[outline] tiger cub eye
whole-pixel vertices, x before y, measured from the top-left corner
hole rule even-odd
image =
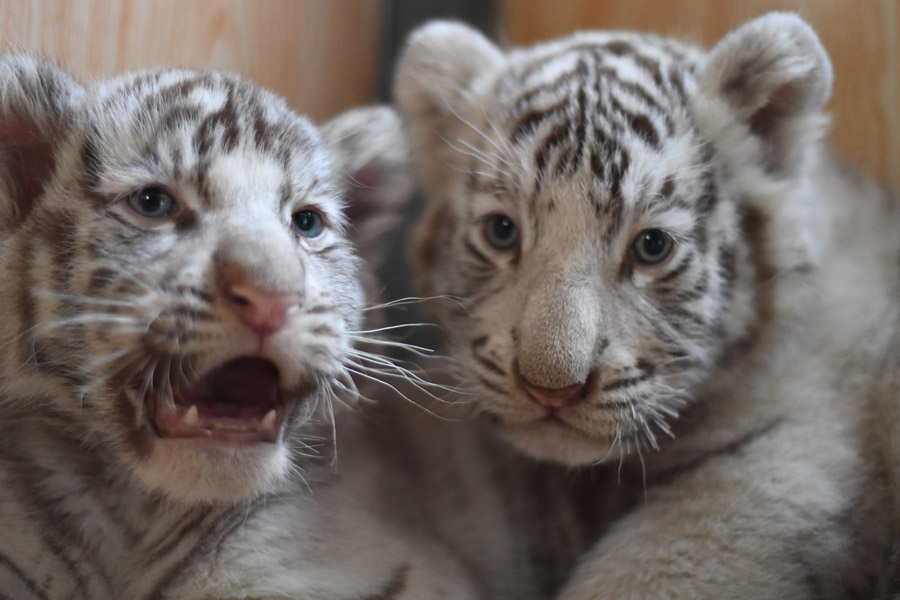
[[[504,251],[509,250],[515,247],[519,240],[519,234],[518,229],[514,221],[506,215],[498,214],[489,217],[485,222],[483,230],[485,238],[489,245],[498,250]]]
[[[665,260],[671,253],[674,247],[674,243],[671,237],[666,233],[658,229],[649,229],[639,233],[632,245],[631,249],[634,257],[639,263],[646,265],[653,265],[658,264]]]
[[[150,186],[138,190],[132,193],[128,196],[127,201],[132,210],[143,217],[153,219],[161,219],[172,215],[176,210],[178,205],[174,198],[167,192],[160,187]]]
[[[323,227],[323,220],[321,216],[318,212],[311,209],[304,209],[293,214],[292,219],[293,227],[301,236],[312,239],[317,237],[321,234]]]

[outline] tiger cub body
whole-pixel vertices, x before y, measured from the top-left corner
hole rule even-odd
[[[481,443],[474,429],[429,425],[429,446],[409,448],[414,421],[403,406],[371,407],[363,417],[340,408],[354,399],[351,369],[366,374],[365,357],[353,345],[365,339],[363,279],[343,207],[350,205],[358,238],[372,244],[377,220],[408,195],[407,149],[396,114],[386,108],[351,110],[318,130],[276,97],[231,74],[164,69],[82,84],[53,65],[21,54],[0,58],[0,306],[0,597],[18,600],[208,598],[395,599],[529,597],[529,573],[516,571],[513,533],[503,527],[499,500],[487,490],[491,465],[467,464]],[[402,456],[415,456],[419,469],[446,473],[427,488]],[[475,549],[481,553],[477,564],[463,558]],[[470,510],[441,508],[464,501]]]
[[[431,23],[412,35],[398,70],[395,95],[413,134],[420,175],[430,203],[415,236],[413,257],[424,294],[460,297],[459,306],[436,306],[453,355],[465,364],[481,410],[511,444],[532,456],[590,470],[613,470],[621,488],[631,488],[644,498],[618,513],[563,587],[558,598],[841,598],[871,596],[887,553],[893,510],[883,476],[886,469],[880,415],[895,415],[896,386],[881,385],[884,368],[895,368],[900,290],[900,205],[896,197],[835,159],[821,142],[828,122],[823,112],[833,82],[830,63],[814,32],[794,15],[775,13],[752,21],[727,35],[709,52],[669,39],[623,32],[585,32],[528,48],[503,51],[467,26]]]

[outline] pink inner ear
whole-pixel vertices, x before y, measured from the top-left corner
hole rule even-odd
[[[39,129],[27,120],[18,120],[2,119],[0,123],[0,157],[6,164],[7,171],[13,179],[14,201],[18,208],[20,219],[28,214],[43,191],[44,186],[52,172],[55,164],[52,146],[44,138]]]
[[[761,137],[768,137],[784,117],[789,116],[800,108],[804,99],[804,91],[802,82],[794,81],[777,88],[770,96],[767,103],[752,115],[749,121],[749,127],[754,134]]]
[[[346,213],[351,222],[357,222],[368,217],[372,213],[378,209],[378,204],[375,197],[380,180],[380,174],[376,168],[362,168],[355,172],[349,177],[348,196],[348,204]]]

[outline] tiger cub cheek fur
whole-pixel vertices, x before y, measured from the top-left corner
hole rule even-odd
[[[589,32],[506,53],[466,26],[438,21],[413,33],[398,70],[395,93],[417,145],[418,168],[431,202],[414,240],[413,259],[425,294],[459,296],[471,301],[462,310],[447,304],[437,308],[457,352],[472,371],[482,407],[516,445],[539,456],[579,465],[655,447],[726,352],[751,339],[766,310],[754,294],[772,269],[755,256],[761,243],[776,247],[785,269],[814,260],[812,243],[785,228],[759,240],[759,225],[771,211],[784,211],[777,201],[802,185],[808,150],[821,138],[825,121],[821,111],[832,85],[830,64],[813,31],[795,16],[776,14],[747,23],[707,53],[671,40],[621,32]]]
[[[7,309],[0,325],[4,342],[0,365],[3,400],[12,410],[99,451],[146,487],[187,502],[234,501],[261,494],[286,476],[305,437],[317,435],[313,421],[336,381],[349,379],[344,363],[362,319],[363,290],[344,207],[363,206],[354,224],[362,236],[375,237],[367,219],[403,200],[409,187],[404,168],[406,157],[399,119],[387,108],[362,109],[342,115],[319,130],[289,110],[281,99],[231,75],[175,70],[147,71],[83,86],[53,64],[13,54],[0,61],[0,145],[2,233],[0,298]],[[367,174],[367,187],[350,185],[359,172]]]

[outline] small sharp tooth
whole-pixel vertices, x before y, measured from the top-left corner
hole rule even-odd
[[[191,405],[190,409],[186,412],[183,418],[183,424],[189,427],[194,427],[198,425],[199,421],[199,414],[196,405]]]
[[[274,431],[277,414],[275,409],[272,409],[265,415],[261,421],[261,427],[263,431],[269,432]]]

